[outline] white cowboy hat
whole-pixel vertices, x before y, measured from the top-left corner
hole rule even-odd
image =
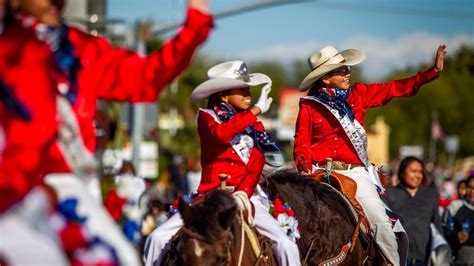
[[[196,100],[205,99],[215,93],[231,89],[255,86],[267,83],[271,83],[271,79],[267,75],[259,73],[253,73],[249,74],[247,66],[244,61],[229,61],[214,66],[208,70],[207,74],[209,79],[197,86],[192,92],[190,96],[190,100]]]
[[[365,58],[364,53],[356,49],[347,49],[340,52],[335,48],[330,45],[323,48],[319,51],[310,56],[308,60],[310,67],[312,71],[307,75],[301,83],[299,87],[299,91],[304,91],[309,89],[311,85],[327,73],[343,66],[351,66],[356,65],[362,62]]]

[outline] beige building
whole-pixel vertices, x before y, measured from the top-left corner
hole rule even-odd
[[[374,124],[366,128],[368,139],[368,153],[370,161],[378,165],[387,165],[389,160],[389,145],[390,127],[384,122],[384,118],[382,116],[378,116]]]

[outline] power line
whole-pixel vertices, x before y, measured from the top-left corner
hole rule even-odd
[[[213,17],[216,19],[236,15],[251,11],[253,11],[269,7],[274,6],[285,4],[294,4],[298,3],[313,2],[310,0],[262,0],[258,1],[240,5],[240,6],[229,8],[222,10],[213,13]],[[152,32],[153,35],[157,35],[176,29],[182,25],[182,21],[175,21],[158,27],[153,29]]]
[[[459,19],[474,19],[474,12],[445,11],[421,9],[402,7],[391,6],[359,4],[339,2],[338,3],[330,2],[311,2],[313,8],[315,3],[320,8],[336,9],[347,11],[359,11],[375,13],[383,13],[405,15],[418,16],[439,17],[443,17]]]

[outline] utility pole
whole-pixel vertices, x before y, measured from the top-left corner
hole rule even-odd
[[[143,134],[144,130],[145,104],[141,103],[130,104],[130,118],[129,125],[131,126],[132,148],[132,163],[135,168],[137,172],[139,172],[140,162],[140,146],[142,142]],[[146,53],[146,41],[149,35],[148,32],[148,25],[142,21],[138,21],[136,26],[139,37],[138,35],[136,46],[136,50],[138,54],[145,55]]]

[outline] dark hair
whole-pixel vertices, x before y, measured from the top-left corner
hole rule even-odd
[[[457,191],[459,191],[461,186],[461,185],[465,184],[463,185],[467,186],[467,180],[460,180],[457,184]]]
[[[404,177],[405,171],[406,169],[411,163],[416,161],[417,162],[421,164],[422,168],[423,181],[427,180],[426,179],[425,168],[423,161],[416,157],[412,156],[407,156],[409,157],[405,157],[400,163],[398,171],[398,175],[399,179],[402,184],[405,184]]]
[[[132,162],[127,160],[126,160],[124,161],[123,161],[121,169],[119,170],[119,174],[123,174],[130,173],[134,176],[136,176],[136,171],[134,166]]]
[[[474,179],[474,175],[470,175],[466,180],[466,186],[467,188],[469,184],[472,179]]]
[[[322,80],[321,78],[311,85],[310,90],[309,90],[307,95],[310,96],[314,96],[318,94],[319,94],[319,92],[320,88],[325,87],[325,85]]]
[[[218,106],[221,102],[221,96],[223,95],[222,92],[218,92],[213,94],[208,98],[207,107],[208,109],[212,109],[216,106]]]

